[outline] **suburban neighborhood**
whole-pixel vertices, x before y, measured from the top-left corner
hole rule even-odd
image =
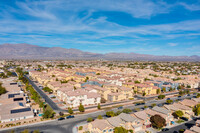
[[[175,132],[170,130],[175,127],[193,120],[197,123],[200,119],[198,116],[200,114],[199,110],[200,106],[200,93],[198,93],[200,85],[199,75],[200,71],[199,64],[195,63],[187,64],[181,61],[182,65],[176,65],[174,62],[169,65],[164,62],[154,64],[150,62],[141,62],[129,63],[125,62],[93,61],[88,61],[90,65],[85,64],[83,67],[82,61],[39,61],[35,62],[29,61],[2,61],[2,71],[1,75],[5,77],[0,78],[2,93],[0,97],[1,101],[0,107],[1,111],[0,115],[1,129],[5,130],[12,127],[23,126],[48,121],[62,121],[66,119],[74,120],[82,115],[86,115],[85,123],[79,123],[74,130],[79,133],[92,132],[104,133],[121,132],[141,133],[168,132]],[[180,129],[176,132],[199,132],[200,127],[197,124],[187,129]],[[194,68],[192,73],[186,68],[191,67]],[[96,113],[96,117],[88,117],[92,113]],[[184,68],[184,73],[177,71]],[[104,115],[97,115],[104,112]],[[156,69],[154,65],[158,66]],[[162,66],[166,64],[166,67]]]

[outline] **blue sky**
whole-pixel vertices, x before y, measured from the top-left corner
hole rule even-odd
[[[43,46],[52,47],[77,48],[78,49],[91,52],[103,53],[114,52],[131,52],[144,54],[163,55],[200,55],[200,0],[119,0],[41,0],[43,1],[35,0],[0,0],[0,44],[9,43],[25,43]]]

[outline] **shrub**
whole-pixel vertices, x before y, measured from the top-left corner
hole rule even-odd
[[[100,115],[96,118],[100,119],[103,119],[101,115]]]
[[[107,113],[106,111],[106,116],[108,117],[112,117],[115,116],[115,113],[112,111],[108,111]]]
[[[153,127],[157,128],[161,128],[165,126],[166,126],[166,120],[162,117],[159,115],[155,115],[150,117],[150,121]]]
[[[87,122],[92,122],[93,120],[93,118],[89,117],[87,120]]]
[[[79,126],[78,130],[82,130],[83,128],[83,126]]]
[[[127,108],[125,108],[125,110],[124,108],[122,112],[124,113],[128,113],[132,112],[132,110]]]
[[[84,112],[85,110],[84,106],[81,104],[80,103],[79,110],[80,112]]]
[[[159,94],[158,99],[164,99],[165,97],[165,95],[160,95]]]

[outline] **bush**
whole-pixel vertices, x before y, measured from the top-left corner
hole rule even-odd
[[[96,118],[99,119],[103,119],[101,115],[100,115]]]
[[[166,100],[166,103],[169,104],[173,103],[173,100]]]
[[[153,107],[155,107],[157,105],[154,103],[150,105]]]
[[[159,94],[158,99],[164,99],[165,97],[165,95],[160,95]]]
[[[68,109],[68,113],[71,114],[73,114],[73,112],[72,108],[69,107]]]
[[[87,120],[87,122],[92,122],[93,120],[93,118],[89,117]]]
[[[180,128],[179,133],[184,133],[185,129],[181,129]]]
[[[101,107],[99,103],[98,102],[98,105],[97,107],[100,111]]]
[[[2,83],[0,83],[0,95],[7,93],[6,92],[6,90],[3,86],[2,88]]]
[[[84,112],[85,110],[84,106],[81,104],[80,103],[79,110],[80,112]]]
[[[172,114],[175,118],[179,118],[183,116],[184,114],[181,110],[177,110],[179,111],[176,111]]]
[[[196,97],[199,98],[200,97],[200,93],[198,93]]]
[[[114,117],[115,115],[116,114],[112,111],[108,111],[107,113],[106,111],[106,116],[109,117]]]
[[[124,129],[126,128],[120,127],[115,127],[114,129],[114,133],[128,133],[128,130]]]
[[[125,110],[124,108],[122,112],[124,113],[128,113],[127,114],[131,112],[132,112],[132,110],[127,108],[125,108]]]
[[[44,87],[43,90],[46,92],[53,92],[53,90],[48,87]]]
[[[161,128],[165,126],[166,126],[166,120],[162,117],[159,115],[155,115],[150,117],[150,121],[153,127],[157,128]]]
[[[79,126],[78,130],[82,130],[83,128],[83,126]]]
[[[116,116],[117,116],[122,113],[122,111],[118,111],[113,114]]]

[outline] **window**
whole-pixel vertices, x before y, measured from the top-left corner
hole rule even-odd
[[[109,129],[109,132],[112,132],[113,130],[114,129]]]
[[[105,130],[103,130],[104,133],[107,131]]]

